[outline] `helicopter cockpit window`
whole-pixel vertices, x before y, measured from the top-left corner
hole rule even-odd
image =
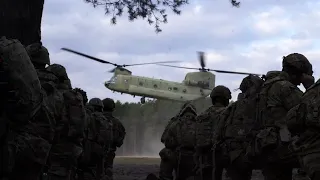
[[[171,92],[172,88],[171,87],[168,88]]]
[[[116,82],[117,78],[117,76],[114,76],[107,82],[113,84]]]

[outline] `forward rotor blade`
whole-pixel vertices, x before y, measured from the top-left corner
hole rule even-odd
[[[262,74],[258,74],[252,73],[242,72],[228,71],[220,70],[206,69],[206,70],[210,71],[214,71],[219,73],[223,73],[236,74],[249,75],[253,75],[262,76]]]
[[[117,66],[119,65],[103,60],[98,58],[85,54],[79,52],[66,48],[61,48],[61,50],[67,51],[81,56],[94,60],[101,63],[115,65],[113,66]]]
[[[116,69],[117,68],[112,68],[114,69],[107,71],[110,73],[114,73]]]
[[[190,69],[201,70],[201,68],[193,68],[178,66],[169,65],[161,64],[156,64],[156,65],[170,67],[177,68],[186,69]]]
[[[153,64],[168,63],[174,63],[183,62],[181,61],[161,61],[157,62],[153,62],[143,63],[131,64],[125,65],[121,65],[122,67],[133,66],[144,65]]]

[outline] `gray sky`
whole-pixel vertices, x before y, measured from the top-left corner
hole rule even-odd
[[[280,70],[282,57],[293,52],[304,53],[313,64],[316,80],[319,74],[317,70],[320,54],[319,38],[320,26],[320,2],[313,0],[298,1],[286,0],[265,0],[258,3],[256,0],[242,0],[242,8],[232,8],[228,0],[195,0],[185,7],[181,15],[169,15],[167,24],[162,25],[163,32],[159,34],[154,33],[154,28],[145,21],[128,22],[126,15],[119,19],[117,25],[111,25],[109,16],[104,15],[103,8],[97,10],[80,0],[46,0],[45,5],[42,26],[42,36],[44,45],[49,49],[52,63],[58,63],[65,66],[74,87],[79,87],[87,91],[89,98],[97,97],[102,98],[109,97],[122,101],[140,101],[139,97],[134,98],[129,95],[122,95],[112,92],[104,87],[103,83],[113,76],[108,72],[113,66],[101,64],[76,55],[61,51],[60,48],[66,47],[116,63],[123,64],[142,62],[165,61],[184,61],[184,63],[173,65],[181,65],[191,67],[199,67],[196,51],[205,51],[207,55],[207,67],[213,69],[219,69],[235,71],[246,71],[256,73],[264,73],[270,70]],[[128,68],[136,75],[158,78],[180,82],[184,79],[185,74],[192,71],[149,65]],[[216,73],[216,85],[225,85],[232,90],[237,88],[244,76],[238,75]],[[233,99],[237,98],[238,92],[233,92]]]

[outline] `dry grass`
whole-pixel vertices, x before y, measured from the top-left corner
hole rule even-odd
[[[149,165],[154,164],[159,164],[160,162],[160,158],[154,157],[140,157],[124,156],[118,156],[116,157],[115,158],[114,163],[117,164],[151,164]]]

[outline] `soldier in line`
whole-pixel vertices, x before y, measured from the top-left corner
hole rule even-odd
[[[50,143],[44,133],[44,130],[48,130],[50,135],[50,127],[41,127],[41,124],[51,125],[52,117],[46,105],[45,95],[42,89],[35,69],[31,62],[27,52],[23,46],[18,40],[14,40],[0,37],[0,69],[1,83],[0,81],[1,101],[0,129],[1,144],[0,159],[1,163],[0,168],[0,179],[20,180],[21,179],[31,180],[38,179],[45,163],[50,149]]]
[[[297,86],[305,81],[304,74],[309,74],[312,70],[312,66],[306,57],[301,54],[293,53],[283,57],[282,67],[283,67],[282,71],[275,77],[267,78],[259,94],[259,105],[258,120],[262,129],[256,136],[256,142],[257,142],[255,151],[260,153],[261,157],[265,157],[262,166],[263,174],[267,180],[292,180],[292,169],[294,165],[294,159],[291,152],[287,149],[292,140],[285,121],[286,115],[289,110],[300,103],[302,95],[301,91]],[[289,158],[293,159],[293,161]]]
[[[71,84],[65,69],[62,65],[57,64],[53,64],[49,66],[48,65],[47,70],[55,75],[59,80],[57,84],[55,84],[59,92],[60,93],[56,95],[54,109],[58,113],[56,116],[56,124],[55,135],[49,157],[48,162],[48,180],[67,180],[74,179],[76,173],[77,161],[79,157],[83,150],[82,142],[84,129],[86,118],[86,113],[84,107],[83,98],[81,94],[75,90],[71,89]]]
[[[172,123],[168,131],[167,139],[165,141],[165,146],[171,150],[176,153],[177,160],[176,163],[176,180],[183,180],[196,175],[193,171],[196,165],[194,161],[195,150],[196,140],[196,117],[197,115],[195,107],[190,103],[188,102],[183,105],[179,114],[176,121]]]
[[[262,85],[264,81],[260,77],[252,75],[249,75],[243,79],[241,83],[239,88],[242,92],[242,96],[239,100],[232,104],[222,113],[218,128],[217,129],[217,134],[219,138],[217,141],[223,141],[219,144],[228,156],[228,163],[226,167],[228,174],[232,180],[250,180],[252,173],[255,164],[248,158],[246,148],[253,139],[254,135],[252,131],[257,131],[256,111],[255,110],[257,107],[258,94]]]
[[[113,100],[109,98],[105,98],[103,101],[104,108],[103,109],[103,114],[107,120],[107,124],[111,127],[112,127],[112,137],[113,139],[109,147],[105,147],[105,160],[104,164],[105,172],[104,172],[106,177],[107,175],[108,180],[113,180],[113,164],[114,160],[116,153],[115,155],[116,150],[122,146],[126,133],[125,129],[123,125],[118,118],[114,117],[112,114],[115,108],[115,104]]]
[[[287,115],[287,122],[288,128],[293,135],[297,135],[298,138],[293,141],[291,148],[292,150],[297,152],[300,164],[302,168],[307,174],[311,180],[320,179],[320,168],[319,159],[320,155],[319,151],[320,147],[319,134],[319,112],[318,114],[320,104],[319,97],[320,80],[313,84],[314,80],[312,69],[309,69],[309,72],[303,73],[301,79],[303,80],[303,84],[307,91],[304,93],[300,104],[290,110]]]
[[[168,141],[169,135],[168,137],[168,132],[171,126],[178,118],[178,116],[173,116],[168,122],[161,137],[161,142],[166,146],[159,152],[160,160],[160,164],[159,179],[162,180],[173,180],[173,174],[174,170],[176,167],[176,162],[177,160],[175,152],[172,148],[168,147],[167,147],[165,142]],[[152,178],[147,178],[148,180]]]
[[[196,155],[197,169],[199,172],[202,180],[212,180],[212,153],[213,141],[212,143],[213,133],[218,123],[220,114],[222,113],[229,104],[229,100],[231,99],[231,92],[227,87],[223,86],[217,86],[211,91],[210,97],[212,102],[212,106],[202,113],[197,117],[196,143]],[[222,174],[222,168],[221,171]]]
[[[85,145],[85,150],[82,156],[81,167],[80,165],[81,173],[79,179],[84,180],[88,180],[99,179],[103,178],[104,174],[104,161],[105,157],[104,154],[104,150],[106,146],[108,147],[112,138],[112,126],[107,124],[108,120],[104,117],[103,113],[103,102],[98,98],[93,98],[89,100],[87,113],[88,111],[89,120],[86,134]]]

